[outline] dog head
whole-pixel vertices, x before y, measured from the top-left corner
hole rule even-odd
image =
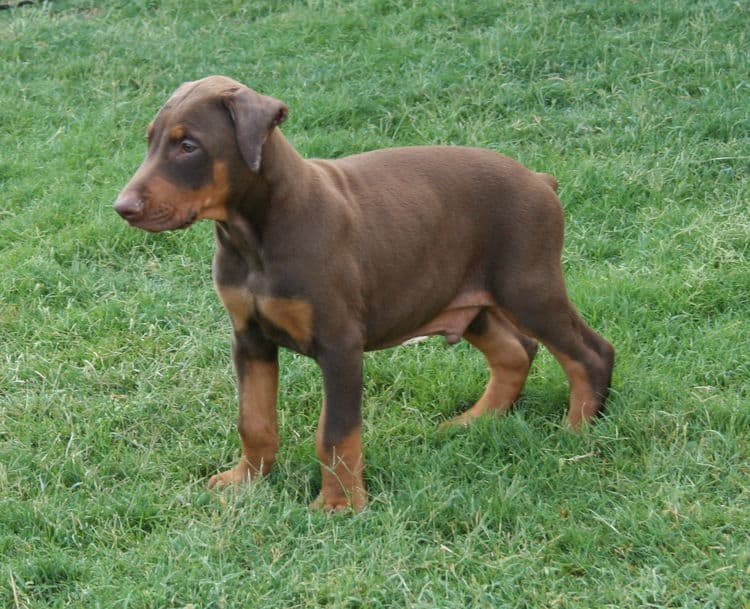
[[[225,220],[232,201],[247,190],[261,171],[263,145],[271,131],[287,117],[287,107],[281,101],[260,94],[231,79],[219,75],[181,85],[157,114],[147,131],[148,147],[146,158],[115,202],[115,210],[133,226],[154,232],[188,227],[199,219]]]

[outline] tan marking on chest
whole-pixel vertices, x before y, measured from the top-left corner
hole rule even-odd
[[[255,314],[255,299],[252,293],[244,287],[216,285],[216,290],[230,316],[234,330],[237,332],[241,332],[246,328],[248,320]]]
[[[312,339],[312,325],[313,311],[310,303],[300,299],[276,297],[257,297],[257,306],[259,314],[271,324],[283,330],[302,347],[308,347]]]

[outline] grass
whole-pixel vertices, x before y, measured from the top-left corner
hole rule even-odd
[[[395,0],[211,1],[54,1],[0,12],[0,591],[0,606],[12,608],[485,607],[529,608],[750,607],[750,176],[749,56],[750,13],[743,3],[726,0],[496,1],[415,3]],[[464,344],[449,348],[438,340],[367,356],[364,436],[371,506],[358,516],[328,516],[307,511],[320,483],[313,444],[322,384],[313,361],[283,353],[280,406],[282,448],[277,468],[268,479],[240,492],[208,493],[205,479],[237,458],[235,391],[228,349],[229,325],[211,285],[212,235],[207,222],[186,232],[152,235],[126,228],[110,205],[143,156],[145,125],[179,82],[221,72],[286,101],[292,111],[283,131],[304,155],[331,157],[384,146],[424,143],[468,144],[494,148],[559,178],[567,219],[565,263],[570,292],[586,318],[619,348],[608,416],[580,435],[561,425],[568,393],[563,374],[546,351],[538,357],[521,401],[510,415],[455,433],[439,433],[436,426],[480,395],[486,375],[481,356]]]

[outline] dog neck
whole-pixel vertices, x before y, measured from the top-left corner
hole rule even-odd
[[[279,222],[283,223],[297,215],[305,206],[306,197],[305,184],[309,184],[307,175],[310,171],[309,164],[294,148],[277,128],[272,128],[263,144],[260,171],[251,181],[247,188],[232,205],[226,221],[221,223],[224,236],[224,244],[228,246],[230,242],[238,244],[245,251],[260,250],[270,223]]]
[[[278,198],[287,201],[298,201],[303,198],[296,195],[295,190],[302,184],[306,182],[305,175],[308,171],[307,162],[294,148],[284,136],[278,128],[273,128],[269,133],[263,145],[262,152],[260,174],[267,184],[269,189],[269,200],[275,202]]]

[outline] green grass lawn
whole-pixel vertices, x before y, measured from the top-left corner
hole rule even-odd
[[[41,3],[0,13],[0,605],[4,608],[496,608],[669,607],[736,609],[750,604],[750,8],[735,0],[513,0],[207,1],[84,0]],[[188,231],[152,235],[127,227],[110,206],[145,154],[144,128],[179,83],[214,73],[226,74],[287,102],[291,112],[282,130],[304,155],[331,157],[385,146],[437,143],[488,146],[559,177],[567,221],[565,264],[569,289],[584,317],[619,349],[607,416],[579,435],[564,426],[568,390],[563,372],[546,350],[537,358],[522,398],[510,415],[462,431],[438,432],[438,425],[480,396],[485,380],[484,358],[465,343],[450,348],[441,339],[367,355],[364,439],[371,504],[361,515],[327,515],[307,510],[321,482],[313,448],[322,384],[314,361],[283,352],[280,404],[282,447],[274,474],[244,491],[208,492],[206,479],[239,455],[228,319],[211,286],[212,227],[206,221]]]

